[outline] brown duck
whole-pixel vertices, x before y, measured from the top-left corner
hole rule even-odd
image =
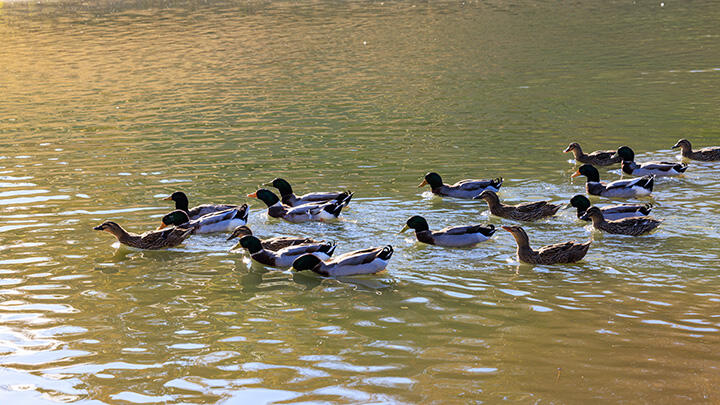
[[[546,201],[533,202],[516,205],[507,205],[500,202],[499,198],[495,192],[489,190],[485,190],[474,199],[482,199],[486,201],[489,207],[490,212],[494,215],[504,218],[530,222],[543,218],[552,216],[563,206],[552,204]]]
[[[692,151],[692,146],[689,140],[685,139],[680,139],[672,149],[681,148],[681,153],[683,157],[694,160],[701,161],[716,161],[720,160],[720,147],[709,147],[701,149],[697,151]]]
[[[193,229],[187,229],[175,227],[162,230],[152,231],[147,232],[140,235],[125,231],[121,226],[114,222],[109,221],[93,228],[95,230],[108,232],[115,236],[118,240],[121,243],[134,248],[152,250],[173,247],[179,245],[193,233]]]
[[[586,254],[592,241],[581,243],[573,241],[545,246],[537,250],[532,249],[529,244],[529,240],[528,236],[522,227],[516,226],[503,226],[502,228],[511,233],[514,237],[518,245],[517,252],[518,260],[525,263],[534,264],[546,264],[569,263],[580,261]]]
[[[659,226],[662,221],[646,216],[625,218],[617,220],[606,220],[598,207],[590,207],[581,219],[586,220],[591,220],[594,228],[609,233],[636,236],[647,234]]]
[[[275,237],[261,240],[262,249],[272,251],[277,251],[292,246],[304,244],[319,244],[324,243],[324,241],[320,241],[309,238],[287,237]],[[244,236],[252,236],[253,234],[250,228],[244,225],[236,228],[226,240],[228,241],[234,238],[241,238]],[[239,243],[232,249],[235,249],[241,247]]]
[[[591,164],[598,166],[606,166],[622,162],[620,156],[615,156],[616,152],[615,150],[597,151],[587,154],[583,153],[581,146],[576,142],[572,142],[564,151],[564,153],[573,152],[576,162]]]

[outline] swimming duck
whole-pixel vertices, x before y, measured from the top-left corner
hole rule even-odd
[[[650,232],[659,226],[662,221],[648,217],[633,217],[616,220],[609,220],[605,219],[601,211],[598,207],[590,207],[581,219],[586,220],[592,220],[593,228],[613,234],[618,234],[636,236],[642,235]]]
[[[415,215],[408,219],[405,225],[400,232],[401,233],[411,228],[415,230],[415,234],[418,241],[433,245],[449,247],[457,247],[470,246],[487,240],[497,231],[493,225],[483,226],[485,225],[462,226],[448,227],[438,231],[430,231],[428,223],[423,217]]]
[[[293,192],[292,188],[288,182],[281,178],[276,178],[271,182],[264,185],[265,186],[271,186],[279,190],[282,203],[290,207],[294,207],[310,203],[323,203],[335,200],[341,201],[351,193],[347,191],[341,192],[320,192],[308,193],[301,196],[296,196]]]
[[[614,220],[631,217],[646,216],[651,212],[652,204],[648,203],[646,204],[621,204],[598,207],[601,211],[604,217],[609,220]],[[581,218],[592,205],[589,199],[583,195],[577,195],[572,197],[568,206],[574,206],[577,210],[577,217]]]
[[[201,216],[216,212],[223,211],[230,209],[238,209],[242,206],[223,204],[203,204],[189,209],[189,200],[184,192],[179,191],[173,193],[169,196],[162,199],[163,200],[171,200],[175,202],[175,209],[185,211],[191,220],[197,219]]]
[[[591,164],[598,166],[606,166],[622,162],[620,156],[615,156],[616,150],[597,151],[587,154],[583,153],[581,146],[576,142],[572,142],[564,151],[564,153],[573,152],[576,162]]]
[[[175,227],[164,230],[147,232],[140,235],[128,232],[115,222],[107,221],[100,225],[93,228],[95,230],[108,232],[115,236],[119,242],[133,248],[151,250],[174,247],[180,244],[193,233],[193,229],[187,229]]]
[[[504,179],[498,178],[490,180],[476,180],[468,179],[459,181],[452,185],[448,185],[444,184],[441,177],[437,173],[431,172],[425,175],[423,180],[418,186],[418,188],[430,184],[432,193],[441,196],[446,196],[465,199],[472,199],[486,189],[498,192]]]
[[[584,164],[571,176],[572,178],[582,175],[587,176],[586,189],[589,194],[607,197],[614,197],[627,198],[648,195],[652,192],[655,176],[652,175],[604,183],[600,182],[599,174],[596,168],[588,164]]]
[[[708,147],[701,149],[697,151],[693,151],[690,141],[686,139],[681,139],[671,148],[681,148],[681,153],[683,157],[694,160],[701,161],[716,161],[720,160],[720,147]]]
[[[622,157],[622,162],[621,166],[624,173],[632,175],[642,176],[646,175],[665,176],[675,176],[683,173],[687,170],[688,165],[684,163],[662,162],[647,162],[640,164],[634,163],[634,151],[630,148],[626,146],[621,146],[617,152],[617,156]]]
[[[487,202],[490,212],[494,215],[504,218],[522,221],[535,221],[542,218],[553,216],[561,207],[561,205],[550,204],[546,201],[530,202],[517,205],[507,205],[500,202],[499,198],[495,192],[489,190],[485,190],[474,199],[482,199]]]
[[[332,201],[320,204],[307,204],[295,207],[288,207],[281,202],[277,195],[266,189],[260,189],[253,193],[248,195],[248,197],[258,198],[264,202],[268,208],[268,216],[275,218],[280,218],[292,223],[298,223],[310,221],[322,221],[336,219],[340,214],[343,208],[348,205],[353,195],[351,192],[343,201]]]
[[[262,247],[266,250],[277,251],[286,247],[304,244],[319,244],[324,243],[324,241],[320,241],[309,238],[285,237],[275,237],[261,240]],[[251,229],[245,225],[236,228],[226,240],[229,241],[234,238],[241,238],[247,235],[253,235]],[[230,250],[233,250],[241,246],[239,242]]]
[[[186,212],[181,210],[175,210],[163,217],[158,230],[171,225],[187,229],[193,229],[199,234],[221,232],[226,232],[246,224],[248,217],[248,204],[244,204],[237,209],[233,209],[207,214],[194,220],[190,220]]]
[[[303,255],[294,261],[293,268],[297,271],[309,270],[326,277],[348,276],[366,274],[375,274],[385,269],[393,253],[393,247],[388,245],[383,247],[370,248],[347,253],[328,261],[322,261],[317,256],[310,254]]]
[[[518,246],[517,251],[517,257],[519,261],[531,264],[545,264],[572,263],[581,260],[586,254],[590,246],[591,241],[580,243],[573,241],[545,246],[537,250],[533,250],[529,244],[529,239],[527,234],[522,227],[516,226],[502,226],[502,228],[511,233],[515,239]]]
[[[273,267],[291,267],[294,261],[303,255],[308,254],[314,255],[319,259],[326,260],[331,257],[337,245],[328,243],[316,244],[307,244],[291,246],[275,251],[267,250],[262,247],[262,243],[257,237],[250,235],[246,235],[241,238],[239,244],[248,251],[252,259],[262,264]]]

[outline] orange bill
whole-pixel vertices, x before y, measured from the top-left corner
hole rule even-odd
[[[419,188],[424,186],[428,184],[427,180],[423,180],[417,187]]]

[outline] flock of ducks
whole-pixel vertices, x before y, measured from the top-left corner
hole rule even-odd
[[[240,247],[246,250],[252,259],[264,265],[301,271],[309,270],[326,277],[376,273],[385,269],[394,251],[391,245],[360,250],[333,257],[336,244],[305,237],[277,237],[261,239],[254,235],[248,225],[248,205],[206,204],[190,208],[187,196],[179,191],[163,199],[174,201],[175,210],[164,216],[158,229],[140,235],[127,232],[114,221],[105,222],[93,229],[111,233],[123,244],[140,249],[159,249],[177,246],[193,234],[231,232],[228,241],[236,238],[240,240],[233,249]],[[586,155],[578,143],[571,143],[563,152],[573,152],[576,162],[583,163],[571,177],[586,176],[586,192],[590,195],[614,198],[629,198],[648,195],[652,192],[656,177],[681,175],[688,169],[687,163],[667,162],[634,162],[634,151],[626,146],[610,151],[596,151]],[[354,195],[350,191],[318,192],[297,196],[288,182],[280,177],[262,186],[276,188],[281,196],[263,187],[246,196],[263,201],[267,207],[267,215],[293,223],[337,219]],[[431,172],[425,175],[418,187],[429,185],[433,194],[445,197],[486,201],[491,215],[523,222],[532,222],[555,215],[564,206],[543,201],[511,205],[504,204],[497,195],[503,183],[503,178],[484,180],[463,180],[451,185],[445,184],[439,174]],[[607,233],[637,236],[647,234],[659,226],[662,221],[649,216],[652,204],[619,204],[600,207],[593,206],[585,195],[575,195],[565,207],[576,207],[578,219],[592,222],[593,228]],[[408,219],[400,232],[413,229],[419,242],[438,246],[457,247],[471,246],[487,240],[497,231],[493,225],[454,226],[433,232],[423,217],[415,215]],[[516,239],[518,260],[525,263],[538,264],[572,263],[581,260],[586,254],[592,241],[581,243],[573,241],[545,246],[537,250],[531,248],[527,232],[521,226],[501,226]],[[683,138],[672,148],[681,148],[683,158],[701,161],[720,161],[720,146],[693,151],[689,141]],[[609,166],[619,163],[623,173],[640,177],[618,180],[607,183],[601,182],[596,166]]]

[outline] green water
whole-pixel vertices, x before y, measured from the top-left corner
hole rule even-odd
[[[477,222],[509,223],[488,215],[485,203],[434,198],[416,187],[425,171],[438,171],[450,182],[465,178],[505,177],[501,198],[512,203],[545,199],[563,203],[584,189],[583,179],[569,179],[576,166],[562,150],[573,140],[592,150],[631,145],[641,160],[679,158],[670,148],[682,136],[699,146],[720,145],[720,9],[714,1],[680,1],[480,2],[63,2],[0,2],[0,398],[5,403],[83,402],[90,403],[369,403],[588,402],[664,403],[720,401],[720,278],[717,271],[720,254],[720,165],[693,162],[685,177],[657,181],[653,215],[666,220],[657,233],[639,238],[603,235],[578,222],[571,211],[526,227],[534,247],[569,240],[595,240],[584,262],[572,265],[530,266],[517,263],[513,238],[505,231],[473,249],[447,249],[417,244],[411,234],[396,234],[413,213],[425,216],[433,229]],[[171,251],[137,252],[114,248],[112,237],[91,227],[110,219],[138,233],[155,227],[171,206],[157,199],[179,189],[187,192],[192,203],[251,203],[250,225],[258,235],[304,235],[338,241],[338,253],[392,243],[396,252],[384,274],[338,280],[298,275],[255,266],[220,235],[196,236]],[[243,197],[276,176],[288,178],[298,192],[353,189],[356,198],[341,222],[292,225],[266,217],[261,202]],[[620,178],[618,167],[600,171],[603,180]]]

